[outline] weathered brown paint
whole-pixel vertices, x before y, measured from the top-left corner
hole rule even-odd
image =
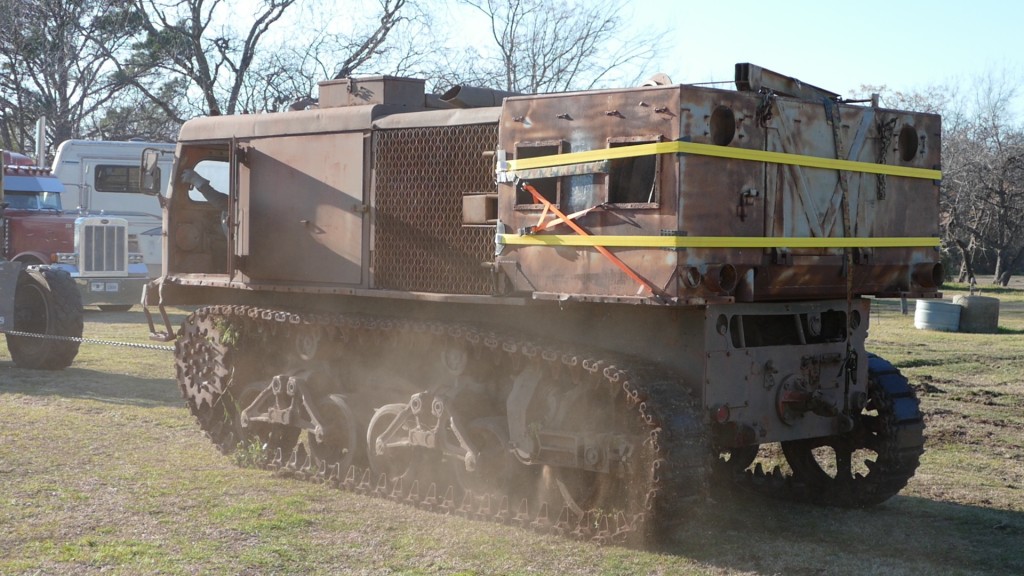
[[[499,109],[430,110],[401,85],[393,102],[386,80],[360,99],[334,93],[316,110],[191,121],[181,131],[173,193],[164,219],[168,233],[165,277],[151,287],[148,301],[166,304],[215,302],[472,323],[636,357],[668,369],[696,394],[703,409],[728,408],[736,435],[723,439],[722,447],[836,434],[845,420],[826,410],[851,411],[868,386],[864,346],[870,310],[865,295],[931,296],[939,254],[932,248],[854,249],[851,269],[842,249],[703,248],[699,249],[613,248],[616,259],[668,296],[655,298],[611,260],[592,248],[505,245],[496,252],[495,227],[478,225],[491,216],[476,203],[467,227],[462,210],[466,195],[497,194],[497,218],[507,234],[537,226],[544,211],[509,183],[495,184],[496,158],[597,150],[636,143],[684,141],[751,150],[836,158],[836,141],[822,102],[689,86],[666,86],[507,98]],[[590,210],[575,220],[589,235],[761,237],[935,237],[938,233],[938,185],[927,180],[887,176],[884,196],[874,175],[848,174],[851,229],[845,229],[837,171],[689,154],[665,154],[656,159],[597,162],[561,179],[557,208],[567,214]],[[940,164],[939,117],[839,104],[841,159],[935,169]],[[214,206],[189,201],[180,173],[208,156],[230,161],[235,172],[226,226]],[[895,118],[895,134],[910,125],[919,137],[913,155],[899,149],[912,141],[894,136],[883,152],[880,124]],[[825,315],[832,324],[829,335],[810,338],[803,332]],[[565,225],[552,225],[539,234],[572,234]],[[807,390],[815,391],[816,412],[810,409]],[[370,84],[328,85],[333,90]]]
[[[838,171],[695,155],[665,156],[661,160],[661,200],[656,207],[633,209],[613,206],[587,215],[580,221],[593,235],[661,235],[745,237],[937,237],[938,185],[928,180],[888,176],[885,198],[878,198],[878,179],[874,174],[849,173],[850,230],[844,230]],[[663,138],[836,159],[836,146],[823,104],[780,97],[766,101],[756,94],[687,87],[662,88],[508,99],[503,110],[500,146],[512,154],[523,141],[565,141],[569,152],[607,147],[612,137],[658,135]],[[749,301],[846,296],[842,250],[804,249],[777,251],[766,249],[690,249],[656,255],[651,250],[619,249],[615,251],[640,274],[663,286],[675,269],[704,271],[724,263],[735,267],[742,278],[734,296]],[[590,249],[555,249],[548,247],[519,247],[503,258],[514,259],[522,273],[520,286],[545,287],[543,291],[570,294],[630,295],[636,287]],[[836,104],[840,108],[842,159],[874,163],[880,155],[879,121],[895,118],[897,134],[903,125],[913,126],[921,141],[918,152],[907,160],[898,149],[886,150],[886,163],[930,169],[939,165],[939,119],[935,116]],[[934,248],[878,248],[858,251],[854,273],[854,294],[920,294],[935,287],[914,285],[911,267],[940,261]],[[571,212],[606,202],[604,176],[595,176],[579,195],[563,180],[564,211]],[[514,206],[512,184],[501,185],[500,219],[513,230],[532,225],[537,213]],[[706,286],[690,286],[685,282],[676,287],[678,298],[712,297]],[[758,122],[758,106],[769,103],[772,118]],[[631,116],[607,115],[608,110],[633,110]]]

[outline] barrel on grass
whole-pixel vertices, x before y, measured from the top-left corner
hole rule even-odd
[[[958,331],[960,324],[961,306],[949,302],[938,300],[917,300],[915,308],[915,327],[919,329],[954,332]]]

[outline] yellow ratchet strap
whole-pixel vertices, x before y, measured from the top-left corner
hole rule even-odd
[[[938,170],[827,158],[803,155],[679,141],[650,143],[513,160],[509,160],[498,167],[499,181],[512,182],[515,171],[659,154],[681,153],[780,164],[794,165],[832,170],[840,170],[934,180],[941,180],[943,174]]]
[[[904,248],[935,247],[940,245],[941,240],[936,237],[884,237],[880,238],[840,237],[817,238],[813,237],[724,237],[702,236],[627,236],[609,235],[593,236],[571,235],[534,235],[498,234],[497,243],[508,245],[539,246],[610,247],[635,248],[750,248],[758,249],[775,248],[799,249],[804,248],[832,249],[853,248]]]

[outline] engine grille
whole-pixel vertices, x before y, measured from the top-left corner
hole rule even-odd
[[[493,258],[495,229],[488,227],[462,227],[462,197],[464,193],[493,191],[493,161],[482,153],[495,149],[497,142],[497,124],[412,128],[375,131],[374,147],[375,203],[374,284],[377,288],[459,294],[488,294],[491,290],[491,273],[480,264]]]
[[[94,220],[90,219],[81,224],[80,235],[80,271],[82,275],[94,274],[127,273],[127,226],[102,220]]]

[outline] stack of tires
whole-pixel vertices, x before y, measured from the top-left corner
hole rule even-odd
[[[83,330],[83,308],[80,294],[74,281],[66,271],[43,266],[33,266],[21,270],[18,275],[14,297],[14,319],[11,331],[44,335],[51,338],[6,334],[7,346],[12,359],[16,365],[23,368],[57,370],[68,367],[77,355]]]

